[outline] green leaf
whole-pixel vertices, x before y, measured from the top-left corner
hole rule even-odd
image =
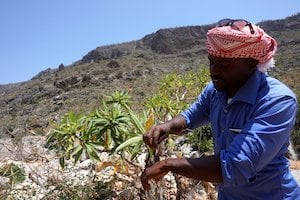
[[[93,146],[96,150],[102,147],[103,147],[100,142],[92,142],[94,143],[89,143],[89,145]]]
[[[100,161],[100,159],[97,154],[96,150],[93,146],[89,144],[85,144],[88,156],[89,156],[89,158],[95,161]]]
[[[74,164],[76,164],[80,158],[82,154],[83,150],[82,146],[79,151],[78,151],[73,155],[74,159]]]
[[[97,118],[92,121],[96,124],[95,125],[99,126],[103,126],[108,124],[109,123],[107,119],[101,118]]]
[[[123,143],[118,146],[115,151],[117,152],[127,147],[128,146],[135,144],[139,142],[143,141],[143,135],[139,135],[134,137],[133,137],[129,139]]]
[[[132,156],[131,154],[131,160],[135,159],[135,158],[140,151],[141,153],[141,147],[143,143],[143,141],[140,141],[134,148],[131,152]]]
[[[80,145],[78,145],[72,153],[72,157],[74,158],[74,162],[76,165],[77,162],[81,156],[83,151],[83,147]]]
[[[64,169],[65,165],[65,160],[64,156],[63,156],[59,158],[59,162],[62,169]]]
[[[140,123],[140,119],[139,121],[137,117],[133,112],[128,113],[130,114],[131,120],[132,122],[138,130],[140,134],[144,134],[145,130],[141,122]]]

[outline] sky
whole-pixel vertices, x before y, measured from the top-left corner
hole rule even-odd
[[[60,64],[69,65],[79,60],[90,51],[99,46],[122,43],[140,39],[147,35],[155,32],[162,28],[170,28],[194,25],[202,25],[214,23],[223,18],[241,18],[256,23],[266,20],[282,19],[300,12],[300,0],[253,0],[249,1],[235,0],[161,0],[25,0],[0,0],[0,85],[27,81],[47,68],[56,69]]]

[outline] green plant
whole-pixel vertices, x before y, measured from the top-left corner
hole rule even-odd
[[[7,164],[1,167],[0,170],[0,176],[8,177],[10,179],[11,185],[16,184],[14,183],[19,183],[23,182],[26,178],[25,176],[25,172],[23,168],[21,168],[16,165],[12,163],[11,164]]]
[[[92,121],[93,116],[85,116],[77,115],[72,112],[69,112],[64,116],[59,124],[55,124],[53,131],[48,138],[47,143],[47,147],[56,149],[60,155],[60,163],[63,168],[65,164],[65,159],[72,159],[74,163],[77,163],[83,153],[86,152],[89,157],[94,160],[99,160],[96,149],[99,147],[99,143],[96,138],[95,128],[93,119]]]
[[[155,124],[154,115],[161,121],[166,121],[170,117],[177,115],[189,105],[206,85],[209,80],[208,72],[206,69],[202,69],[197,72],[190,72],[184,75],[180,75],[173,73],[165,76],[160,83],[159,90],[151,97],[146,100],[145,105],[150,111],[151,109],[151,114],[146,115],[147,119],[145,123],[145,128],[142,127],[141,120],[137,122],[139,122],[139,131],[138,135],[134,137],[129,139],[125,142],[119,146],[115,150],[120,151],[126,148],[130,148],[129,152],[132,152],[133,157],[141,150],[141,146],[143,143],[142,138],[142,134],[147,130],[153,125]],[[189,134],[188,138],[190,143],[195,146],[202,151],[208,151],[212,149],[212,142],[211,137],[207,136],[210,134],[210,128],[204,129],[201,133],[202,129],[199,129],[193,133]],[[173,139],[169,138],[167,146],[170,148],[175,148]],[[149,149],[150,157],[153,157],[154,152]],[[199,133],[203,134],[201,136],[200,138]]]
[[[212,138],[211,127],[209,126],[204,126],[194,130],[193,133],[187,135],[188,141],[188,143],[192,145],[192,148],[201,152],[203,152],[212,153],[213,147],[213,142]]]
[[[207,69],[202,69],[196,72],[190,72],[183,75],[179,75],[174,73],[165,76],[160,83],[159,90],[151,97],[147,99],[145,105],[149,108],[153,109],[155,113],[158,117],[160,121],[166,121],[170,117],[176,116],[191,104],[199,94],[204,88],[210,80],[209,73]],[[195,130],[187,136],[188,142],[202,152],[212,151],[212,143],[211,130],[209,126],[205,126]],[[167,143],[169,143],[168,147],[172,148],[174,141],[170,137]]]
[[[104,147],[104,150],[112,152],[121,144],[129,139],[138,135],[142,135],[144,130],[140,118],[130,109],[130,96],[125,92],[116,91],[111,95],[106,97],[101,106],[89,115],[77,115],[71,112],[67,113],[63,118],[60,123],[54,124],[54,128],[48,139],[47,144],[48,148],[55,148],[60,154],[60,163],[63,168],[65,164],[65,159],[71,159],[76,164],[84,152],[88,155],[88,157],[96,161],[99,160],[98,154],[100,147]],[[142,139],[136,148],[133,149],[132,158],[134,158],[138,153],[142,144]]]
[[[151,97],[145,100],[145,106],[149,109],[153,109],[158,120],[162,121],[166,121],[170,115],[172,117],[177,115],[183,110],[188,107],[188,106],[199,94],[207,84],[209,81],[209,73],[207,69],[204,68],[196,72],[189,72],[183,75],[172,73],[165,76],[160,83],[159,90]]]
[[[112,95],[107,97],[107,99],[106,103],[111,104],[116,106],[119,105],[126,110],[126,114],[128,115],[130,122],[128,128],[129,128],[125,135],[128,137],[123,137],[123,139],[122,143],[118,143],[118,145],[116,149],[115,150],[116,153],[121,153],[123,156],[125,152],[130,155],[131,160],[135,159],[138,154],[142,152],[143,139],[142,137],[146,130],[148,130],[154,123],[154,116],[153,112],[150,112],[150,114],[144,113],[144,116],[136,115],[130,107],[131,101],[130,97],[127,92],[121,91],[115,91]],[[150,155],[154,153],[149,149]]]
[[[144,129],[142,124],[143,118],[135,114],[130,107],[131,101],[131,99],[127,92],[121,91],[115,91],[112,95],[108,96],[107,97],[106,103],[114,107],[118,106],[125,111],[124,114],[125,114],[127,118],[126,125],[127,123],[126,129],[123,129],[122,139],[117,141],[119,142],[115,145],[116,147],[115,152],[117,153],[121,153],[122,155],[126,152],[130,154],[131,155],[131,159],[134,159],[139,152],[141,152],[141,147],[143,143],[142,138],[143,132],[144,134]],[[119,134],[115,134],[113,135],[117,135]]]
[[[107,100],[106,101],[107,104],[119,104],[119,105],[127,110],[131,110],[130,107],[130,106],[132,103],[131,98],[127,92],[123,91],[114,91],[110,96],[106,96]]]
[[[177,115],[190,104],[207,83],[209,79],[208,70],[203,69],[196,73],[190,72],[184,75],[171,74],[166,76],[161,82],[158,92],[153,97],[146,100],[145,106],[150,112],[144,112],[144,115],[137,115],[131,108],[131,99],[127,92],[121,91],[116,91],[102,100],[101,106],[89,115],[76,115],[70,111],[59,124],[55,124],[53,133],[51,133],[47,143],[51,147],[56,148],[60,154],[60,161],[62,168],[65,163],[65,159],[71,159],[76,164],[84,152],[93,160],[99,160],[98,154],[100,146],[107,151],[119,153],[124,156],[125,151],[133,160],[143,149],[143,144],[142,135],[155,123],[154,116],[161,121],[165,121],[168,116],[173,116]],[[154,152],[149,149],[149,155],[153,156]]]
[[[92,119],[94,125],[96,130],[96,134],[97,138],[100,142],[100,144],[104,146],[106,150],[110,150],[114,148],[126,140],[129,135],[129,125],[128,125],[130,121],[128,114],[123,111],[122,107],[118,104],[114,104],[110,106],[103,102],[102,109],[98,110],[98,108],[95,113],[95,118]]]
[[[132,118],[134,126],[137,128],[138,132],[136,136],[132,137],[121,144],[116,148],[116,152],[120,152],[118,151],[124,152],[124,150],[128,152],[131,156],[131,160],[133,160],[141,151],[141,150],[143,143],[143,135],[150,127],[154,125],[155,122],[153,110],[148,116],[144,126],[143,125],[141,121],[134,115],[131,116],[134,118]],[[154,151],[149,148],[148,147],[148,152],[150,157],[153,157],[154,155]]]

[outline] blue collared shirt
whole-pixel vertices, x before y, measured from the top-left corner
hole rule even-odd
[[[193,129],[207,123],[211,123],[215,154],[220,156],[223,179],[223,183],[218,186],[219,199],[234,200],[262,199],[266,200],[293,199],[300,199],[300,190],[298,184],[292,176],[289,170],[289,161],[284,155],[288,150],[290,133],[294,125],[297,107],[297,102],[294,93],[287,87],[277,80],[268,76],[260,71],[256,70],[253,74],[235,95],[229,103],[226,93],[215,90],[212,83],[209,84],[190,107],[180,114],[185,117],[189,129]]]

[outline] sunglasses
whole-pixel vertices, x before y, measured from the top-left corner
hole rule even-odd
[[[227,18],[223,19],[218,22],[217,23],[216,27],[230,26],[236,29],[237,30],[241,31],[245,26],[248,26],[250,30],[251,34],[254,34],[254,30],[252,24],[249,22],[245,20],[241,19],[232,19]]]

